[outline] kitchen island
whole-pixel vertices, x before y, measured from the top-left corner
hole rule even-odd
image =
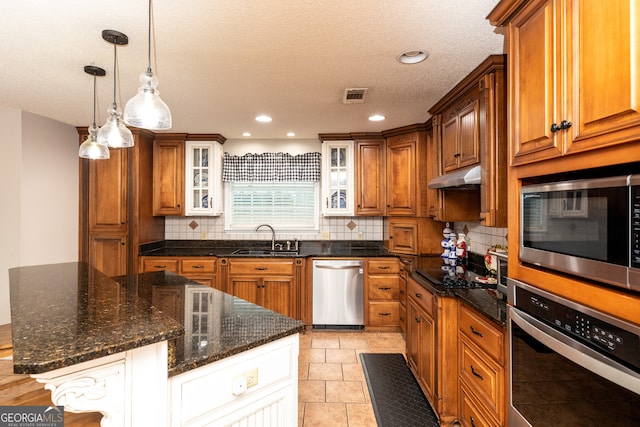
[[[84,263],[66,263],[10,269],[14,372],[31,375],[51,390],[53,403],[73,412],[99,412],[103,414],[102,425],[119,426],[153,425],[158,426],[224,422],[260,417],[269,418],[264,425],[295,425],[297,421],[297,370],[298,334],[304,327],[301,323],[219,291],[195,283],[172,273],[158,272],[110,278]]]

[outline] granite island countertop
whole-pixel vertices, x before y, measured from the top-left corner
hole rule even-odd
[[[169,375],[175,375],[303,330],[303,323],[168,272],[145,273],[112,279],[84,263],[64,263],[9,269],[10,279],[14,373],[38,374],[163,341],[170,342]],[[185,323],[186,313],[193,320],[194,298],[199,298],[197,331],[194,331],[193,322]],[[171,313],[165,308],[167,295],[174,298],[176,310]],[[176,316],[176,311],[180,304],[182,316]]]

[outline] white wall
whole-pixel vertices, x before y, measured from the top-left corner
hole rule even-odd
[[[78,139],[75,128],[46,118],[16,110],[0,108],[0,129],[3,129],[0,141],[0,195],[3,207],[0,211],[0,223],[3,227],[0,249],[0,324],[10,323],[9,287],[8,269],[19,266],[76,261],[78,254],[78,159],[77,155]]]

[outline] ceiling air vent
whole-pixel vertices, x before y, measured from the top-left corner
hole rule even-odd
[[[346,88],[344,92],[343,103],[346,104],[360,103],[364,103],[368,88]]]

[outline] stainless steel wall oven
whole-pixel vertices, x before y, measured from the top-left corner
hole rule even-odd
[[[640,328],[634,325],[512,279],[508,279],[509,287],[508,329],[509,359],[509,427],[532,426],[557,427],[596,426],[637,426],[640,422]]]

